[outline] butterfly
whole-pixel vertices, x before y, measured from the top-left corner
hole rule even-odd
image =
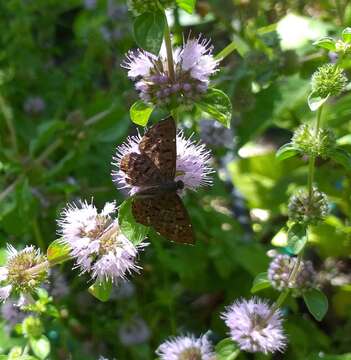
[[[194,238],[192,226],[188,213],[177,191],[184,188],[184,184],[181,180],[175,181],[176,171],[176,159],[177,155],[176,140],[176,125],[173,117],[168,117],[149,128],[141,139],[138,146],[140,153],[133,152],[126,155],[121,159],[120,168],[126,175],[126,182],[133,186],[137,186],[140,190],[133,196],[132,211],[134,217],[137,222],[147,226],[153,227],[159,234],[172,241],[191,244],[194,243]]]

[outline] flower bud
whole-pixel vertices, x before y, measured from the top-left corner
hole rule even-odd
[[[292,143],[294,147],[298,149],[304,154],[310,156],[316,157],[320,157],[326,159],[335,147],[336,143],[336,139],[334,134],[331,129],[319,129],[317,135],[315,132],[309,125],[303,123],[294,133],[292,139]]]
[[[328,199],[325,193],[321,192],[315,187],[313,189],[311,199],[308,192],[304,190],[300,190],[290,198],[288,206],[288,213],[289,219],[295,222],[315,225],[323,221],[327,214],[329,210],[329,206]]]
[[[29,316],[24,320],[22,324],[22,328],[23,332],[26,337],[37,338],[38,338],[42,335],[44,330],[43,327],[41,320],[38,318],[33,316]]]
[[[311,84],[313,93],[323,98],[327,97],[328,95],[333,96],[337,96],[342,92],[348,81],[342,70],[337,65],[333,64],[325,64],[317,69],[317,71],[313,73]]]
[[[299,292],[313,287],[315,282],[316,274],[311,261],[301,261],[295,280],[291,282],[290,277],[296,262],[296,258],[285,255],[279,254],[272,260],[269,266],[268,273],[268,278],[274,288],[280,291],[288,288],[293,289]]]
[[[157,10],[158,8],[158,4],[160,3],[165,9],[174,6],[175,2],[174,0],[128,0],[128,6],[129,10],[133,12],[136,16],[142,14],[146,12],[152,12]]]

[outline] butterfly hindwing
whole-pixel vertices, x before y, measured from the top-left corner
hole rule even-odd
[[[148,130],[142,138],[139,144],[139,151],[149,157],[151,160],[159,170],[165,180],[174,180],[176,172],[176,125],[174,120],[171,116],[154,125]]]
[[[174,192],[148,198],[135,198],[132,205],[132,209],[133,215],[136,221],[144,225],[153,227],[161,235],[170,240],[180,243],[194,244],[194,240],[193,231],[189,216],[179,196]]]
[[[120,164],[120,168],[126,175],[125,179],[128,184],[135,186],[145,186],[158,184],[162,181],[162,177],[160,171],[150,159],[146,155],[135,153],[131,153],[124,156],[121,160]]]

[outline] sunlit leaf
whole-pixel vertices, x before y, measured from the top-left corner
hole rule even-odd
[[[63,243],[61,239],[57,239],[50,244],[47,250],[47,258],[51,265],[57,265],[62,263],[70,259],[70,247],[66,244]]]
[[[326,49],[331,51],[335,51],[336,49],[336,47],[335,40],[329,37],[324,37],[314,42],[313,45],[317,46],[318,47]]]
[[[30,338],[29,341],[30,346],[34,354],[40,359],[46,359],[47,357],[50,353],[50,342],[48,338],[44,335],[37,339],[35,338]]]
[[[349,153],[345,150],[339,147],[336,148],[332,150],[329,154],[330,158],[331,158],[336,162],[346,168],[344,169],[351,170],[351,157]]]
[[[307,242],[307,229],[305,225],[299,223],[295,223],[289,228],[288,233],[288,251],[295,255],[299,253],[304,247]]]
[[[344,42],[349,43],[351,42],[351,27],[348,27],[344,29],[342,33],[342,38]]]
[[[215,348],[216,355],[217,355],[216,359],[219,360],[235,359],[235,355],[237,355],[240,351],[237,346],[233,341],[233,340],[229,338],[225,338],[218,343]]]
[[[276,153],[276,159],[280,161],[293,157],[299,155],[300,151],[294,147],[291,143],[288,143],[279,148],[277,152]]]
[[[105,302],[109,300],[112,289],[112,283],[111,281],[107,281],[99,282],[101,281],[96,281],[93,285],[89,287],[89,293],[93,295],[94,297],[103,302]]]
[[[310,108],[311,111],[315,111],[317,110],[328,100],[329,96],[329,95],[324,98],[321,97],[312,92],[308,97],[308,104]]]
[[[251,290],[251,293],[254,293],[267,288],[271,287],[271,284],[267,276],[267,272],[263,272],[263,273],[258,274],[254,280],[253,283]]]
[[[193,13],[195,7],[196,1],[197,0],[176,0],[177,6],[184,10],[190,14]]]
[[[152,113],[154,108],[140,100],[138,100],[131,106],[130,111],[130,115],[131,119],[135,124],[143,126],[146,126],[150,117],[151,113]]]

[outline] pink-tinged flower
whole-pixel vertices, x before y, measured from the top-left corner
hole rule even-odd
[[[238,345],[241,350],[249,352],[262,352],[266,354],[278,351],[283,351],[286,345],[286,337],[283,331],[282,322],[282,316],[281,312],[270,307],[268,303],[256,298],[248,300],[240,300],[235,302],[230,306],[226,310],[221,316],[230,330],[230,336]]]
[[[156,352],[156,353],[160,358],[162,360],[215,360],[215,355],[213,351],[213,348],[206,335],[202,336],[199,339],[192,335],[182,336],[171,338],[160,345]]]
[[[184,104],[192,104],[194,100],[199,99],[207,90],[211,76],[218,71],[219,60],[215,59],[212,54],[213,48],[210,44],[210,41],[200,37],[196,39],[188,39],[182,47],[174,49],[173,53],[174,65],[174,78],[170,76],[168,65],[165,46],[162,46],[159,56],[156,56],[146,51],[138,49],[138,50],[129,52],[122,66],[128,70],[128,76],[136,82],[136,88],[139,93],[140,98],[145,102],[162,105],[172,102],[176,102]]]
[[[12,245],[7,245],[7,261],[6,265],[0,268],[0,301],[4,302],[9,298],[11,294],[19,295],[20,297],[29,296],[33,292],[47,279],[48,273],[46,263],[46,257],[41,254],[40,250],[36,249],[32,246],[28,246],[18,252]],[[37,266],[38,271],[29,271]],[[18,306],[22,306],[22,302],[19,302]]]
[[[210,151],[206,149],[205,145],[197,143],[190,138],[187,140],[181,131],[177,133],[176,141],[177,147],[176,170],[176,174],[175,181],[181,180],[184,184],[184,189],[196,190],[199,187],[211,184],[211,179],[210,175],[213,171],[210,166],[211,156]],[[119,189],[128,191],[131,196],[140,190],[140,187],[129,184],[126,180],[126,175],[120,168],[120,164],[121,160],[124,156],[133,152],[140,153],[139,146],[142,137],[139,133],[137,136],[128,137],[126,142],[116,148],[116,155],[113,159],[112,165],[117,168],[112,173],[113,181]]]
[[[124,279],[129,274],[140,269],[135,263],[139,250],[147,245],[142,243],[136,246],[125,237],[121,232],[118,225],[118,221],[113,216],[116,210],[115,203],[106,203],[103,209],[100,213],[92,203],[80,202],[76,205],[69,205],[64,209],[58,222],[63,243],[67,244],[71,250],[71,256],[75,258],[76,264],[82,273],[88,272],[94,280],[102,281],[107,280],[114,282]]]

